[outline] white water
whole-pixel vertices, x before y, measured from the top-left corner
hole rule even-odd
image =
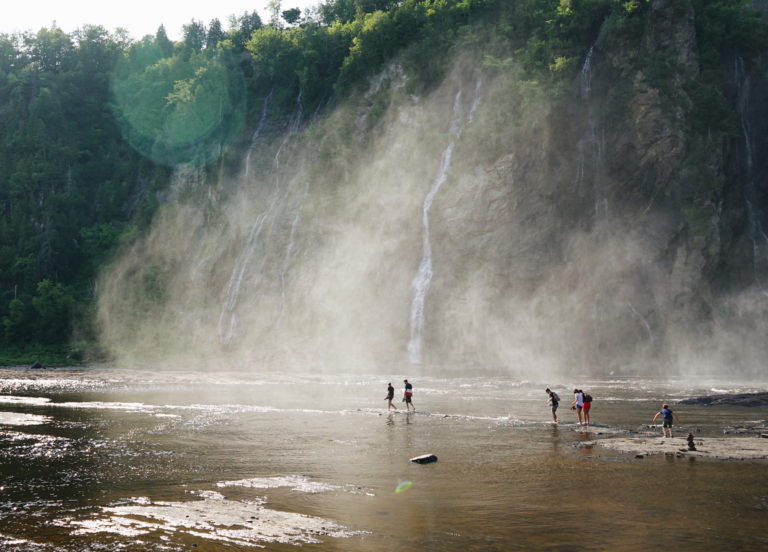
[[[465,116],[461,100],[461,89],[455,95],[453,110],[454,116],[450,126],[451,140],[442,153],[439,169],[430,189],[425,198],[422,209],[422,256],[420,264],[412,283],[414,294],[411,307],[410,322],[410,340],[407,348],[409,356],[409,361],[413,364],[420,364],[422,360],[422,337],[425,319],[424,312],[425,300],[434,274],[430,232],[429,213],[435,198],[446,179],[450,169],[454,148],[463,128],[463,123]],[[481,99],[479,94],[481,83],[477,82],[474,98],[466,118],[466,122],[471,122],[475,110],[479,104]]]

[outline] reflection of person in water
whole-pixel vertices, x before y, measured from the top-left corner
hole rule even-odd
[[[395,390],[391,383],[388,383],[387,395],[384,399],[388,401],[388,410],[391,408],[397,409],[397,408],[392,402],[392,401],[394,397],[394,392]]]
[[[412,406],[415,412],[415,407],[412,401],[413,392],[413,388],[411,382],[410,384],[406,378],[404,381],[405,386],[404,395],[403,399],[406,404],[407,411],[409,411]]]

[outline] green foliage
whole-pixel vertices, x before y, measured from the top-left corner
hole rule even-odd
[[[128,55],[117,64],[112,82],[115,112],[125,137],[136,149],[157,162],[173,166],[180,163],[204,164],[217,157],[223,148],[239,135],[245,112],[245,84],[239,67],[230,52],[221,50],[201,52],[205,30],[193,24],[186,27],[187,35],[184,46],[178,55],[161,58],[161,51],[155,42],[146,40],[131,47]]]
[[[300,18],[301,14],[301,10],[298,8],[293,8],[291,9],[282,11],[281,15],[284,20],[290,25],[292,25],[298,22]]]
[[[46,343],[67,343],[70,338],[71,315],[74,307],[74,299],[71,294],[67,292],[61,284],[45,279],[37,284],[37,292],[31,301],[35,311],[35,332]]]
[[[106,260],[117,244],[107,229],[118,230],[145,207],[144,194],[154,186],[157,172],[124,142],[110,111],[109,73],[131,43],[122,32],[111,34],[100,26],[86,26],[69,36],[55,27],[32,34],[0,36],[0,148],[0,298],[0,348],[31,347],[36,343],[63,344],[71,338],[73,316],[88,309],[81,307],[91,299],[95,270]]]
[[[28,341],[30,336],[34,335],[29,332],[33,324],[33,313],[31,308],[20,299],[15,298],[8,304],[7,314],[2,319],[5,340],[7,343],[22,344]]]
[[[90,342],[80,342],[66,345],[49,345],[37,343],[21,346],[10,346],[0,349],[0,366],[30,366],[37,361],[45,368],[50,367],[71,366],[81,364],[85,358],[104,358],[103,352],[101,355],[97,344]]]
[[[696,14],[696,26],[700,58],[700,62],[704,70],[714,69],[724,52],[735,51],[746,57],[751,57],[768,46],[768,35],[760,12],[751,8],[752,2],[748,0],[692,0]]]
[[[243,51],[245,47],[245,43],[249,40],[254,31],[262,27],[262,22],[260,17],[256,11],[243,13],[241,16],[231,16],[229,21],[230,27],[228,31],[226,40],[230,40],[231,48],[235,51]]]

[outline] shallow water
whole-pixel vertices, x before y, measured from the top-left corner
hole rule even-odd
[[[732,462],[654,457],[642,458],[578,444],[615,431],[658,431],[647,426],[662,402],[718,392],[767,390],[767,385],[657,383],[636,378],[577,382],[595,397],[592,429],[578,428],[567,405],[573,383],[522,381],[505,378],[414,378],[416,414],[385,413],[386,381],[382,376],[213,373],[92,368],[81,370],[0,370],[0,550],[102,551],[255,550],[382,551],[412,549],[436,551],[580,550],[764,550],[768,545],[768,461]],[[725,427],[765,423],[767,409],[684,407],[673,407],[683,421],[676,430],[682,446],[688,430],[703,438],[722,435]],[[551,425],[543,387],[552,386],[562,397],[561,424]],[[428,452],[438,455],[438,463],[418,466],[408,459]],[[399,393],[403,376],[390,376]]]

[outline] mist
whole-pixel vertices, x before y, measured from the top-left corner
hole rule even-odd
[[[171,194],[145,236],[126,249],[100,277],[98,311],[101,340],[119,365],[143,364],[188,368],[420,374],[501,372],[527,377],[579,375],[717,374],[732,368],[746,377],[757,373],[763,348],[765,296],[752,287],[717,296],[706,283],[705,261],[685,237],[678,208],[658,198],[654,189],[632,193],[644,173],[627,178],[627,165],[647,170],[647,151],[617,160],[620,144],[605,125],[607,110],[600,110],[599,84],[590,82],[586,95],[583,70],[568,99],[555,101],[550,91],[510,70],[502,74],[465,57],[436,89],[425,95],[411,94],[404,70],[395,63],[371,81],[368,90],[307,124],[297,97],[297,111],[279,134],[253,129],[253,142],[232,170],[177,166]],[[261,126],[270,113],[269,97],[263,99]],[[659,169],[656,180],[675,178]]]

